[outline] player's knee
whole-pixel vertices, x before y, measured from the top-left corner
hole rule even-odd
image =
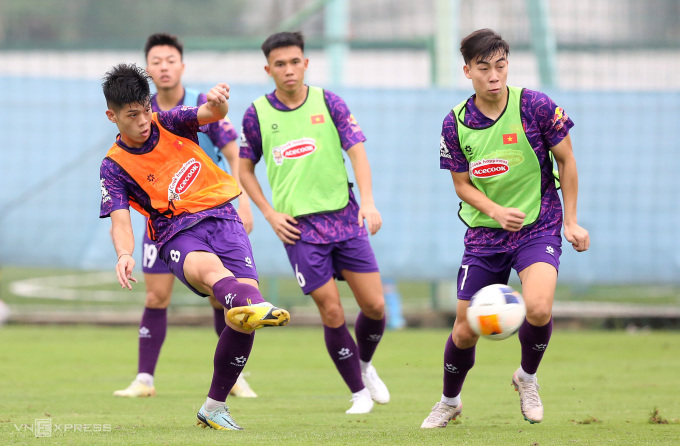
[[[364,303],[360,306],[362,313],[370,319],[379,320],[384,317],[385,306],[384,299],[380,298],[370,302]]]
[[[478,342],[479,336],[473,332],[469,325],[466,321],[461,321],[457,320],[454,326],[452,333],[452,339],[455,345],[460,349],[464,349],[469,348],[473,346]]]
[[[319,307],[320,314],[324,325],[332,327],[337,327],[343,324],[345,320],[344,310],[341,305],[332,304],[334,305],[326,305]]]
[[[526,318],[529,323],[535,326],[542,326],[548,323],[552,315],[552,309],[550,304],[544,303],[540,303],[535,305],[527,306],[526,311]]]
[[[171,294],[160,293],[153,291],[147,291],[146,295],[145,304],[147,308],[161,309],[166,308],[169,306],[171,298]]]

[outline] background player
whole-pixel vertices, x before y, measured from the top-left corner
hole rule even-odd
[[[312,296],[321,315],[327,349],[339,372],[353,394],[353,405],[346,413],[366,413],[372,410],[374,401],[384,404],[389,402],[389,392],[372,365],[371,360],[385,329],[384,300],[378,267],[366,233],[374,234],[381,228],[381,217],[373,202],[370,168],[363,144],[365,137],[343,100],[333,93],[303,84],[308,62],[304,55],[304,39],[300,32],[282,32],[270,36],[261,46],[268,63],[264,68],[277,85],[275,91],[257,99],[244,114],[241,148],[241,182],[283,243],[302,291]],[[347,280],[361,310],[355,325],[356,344],[347,327],[335,278]],[[254,166],[263,156],[266,164],[268,177],[273,193],[273,207],[268,202],[254,173]],[[357,204],[348,182],[343,156],[343,149],[350,158],[360,193],[361,205]]]
[[[126,389],[115,391],[113,395],[124,397],[143,397],[155,395],[154,375],[161,349],[165,339],[167,328],[167,309],[170,303],[175,278],[166,264],[159,258],[157,245],[144,232],[142,266],[146,290],[145,308],[140,322],[139,333],[138,375]],[[176,36],[163,33],[157,33],[148,37],[144,49],[147,66],[146,70],[151,76],[157,91],[151,98],[152,112],[165,111],[181,105],[199,106],[206,102],[206,96],[198,91],[183,87],[182,81],[185,65],[183,61],[183,46]],[[238,180],[238,156],[237,133],[229,119],[225,118],[202,127],[198,137],[199,144],[217,165],[226,170],[225,158],[228,162],[232,175]],[[253,221],[249,201],[245,193],[239,197],[238,213],[248,234],[252,229]],[[224,308],[209,295],[214,312],[214,325],[216,333],[220,335],[225,326]],[[239,375],[239,379],[231,391],[233,395],[241,397],[257,397],[256,393],[250,388],[243,375]]]
[[[458,300],[456,318],[452,333],[447,339],[444,357],[444,383],[442,397],[422,424],[422,428],[444,427],[462,412],[460,394],[466,374],[474,366],[476,344],[479,337],[471,331],[466,315],[471,295],[488,284],[507,283],[512,267],[518,272],[527,309],[526,319],[520,329],[521,364],[512,377],[512,383],[519,393],[522,414],[531,424],[543,420],[543,406],[539,396],[536,373],[552,333],[552,308],[561,251],[561,229],[563,224],[565,237],[577,252],[587,250],[590,242],[588,232],[577,224],[578,175],[569,134],[573,122],[547,95],[536,91],[507,86],[509,45],[493,30],[483,29],[474,32],[462,40],[461,49],[465,64],[463,68],[467,78],[471,79],[475,94],[455,107],[444,119],[441,138],[440,167],[451,171],[456,193],[462,201],[460,217],[468,226],[462,263],[458,276]],[[564,215],[555,183],[551,153],[557,162],[564,204]]]

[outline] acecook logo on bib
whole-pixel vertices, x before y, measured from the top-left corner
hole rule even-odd
[[[273,147],[272,152],[274,160],[277,165],[281,165],[284,158],[289,159],[295,159],[304,157],[314,152],[317,148],[314,139],[310,138],[303,138],[287,142],[280,146]]]
[[[509,171],[508,161],[503,159],[487,159],[483,160],[475,161],[470,164],[470,175],[479,178],[486,178],[501,175]]]
[[[179,200],[181,198],[181,194],[187,190],[196,179],[201,169],[201,163],[192,158],[184,163],[181,168],[173,177],[168,190],[168,200],[171,201]]]

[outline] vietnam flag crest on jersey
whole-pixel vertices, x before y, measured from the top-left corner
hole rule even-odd
[[[504,145],[509,144],[516,144],[517,142],[517,135],[516,133],[513,133],[509,134],[504,134],[503,137],[503,143]]]

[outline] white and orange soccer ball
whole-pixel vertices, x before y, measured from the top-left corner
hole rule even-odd
[[[526,308],[521,294],[509,286],[501,284],[493,284],[480,289],[471,299],[467,312],[467,318],[471,328],[476,334],[491,340],[502,340],[508,338],[518,331],[526,316]]]

